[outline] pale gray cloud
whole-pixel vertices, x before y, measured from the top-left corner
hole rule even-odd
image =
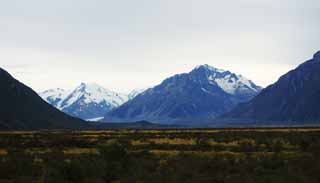
[[[106,87],[122,91],[127,91],[133,88],[141,88],[159,83],[162,79],[176,73],[185,72],[200,64],[208,64],[240,73],[264,86],[273,82],[282,74],[312,56],[313,52],[320,50],[320,10],[320,1],[316,0],[236,0],[227,0],[223,1],[213,0],[123,0],[114,1],[108,0],[57,0],[53,1],[45,0],[0,0],[0,66],[6,68],[22,81],[38,90],[54,87],[60,87],[71,88],[83,81],[100,83]],[[24,65],[28,67],[17,69],[16,65]]]

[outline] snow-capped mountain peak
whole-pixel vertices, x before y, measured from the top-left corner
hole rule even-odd
[[[81,83],[80,85],[70,92],[71,91],[66,91],[62,89],[54,89],[48,90],[39,94],[42,98],[52,105],[61,110],[71,115],[84,119],[100,118],[107,112],[114,108],[119,106],[128,100],[128,96],[124,94],[114,92],[110,90],[104,88],[95,83]]]
[[[206,120],[210,121],[215,117],[220,115],[230,110],[237,104],[248,101],[258,94],[256,86],[242,76],[232,73],[229,71],[220,69],[207,65],[202,65],[197,67],[188,73],[177,74],[165,79],[159,84],[147,90],[141,94],[115,109],[107,113],[104,120],[112,122],[126,122],[145,120],[153,121],[161,123],[177,123],[181,122],[186,123],[198,123],[205,122]]]
[[[116,107],[122,104],[128,100],[128,97],[124,94],[117,93],[110,90],[108,90],[99,85],[95,83],[81,83],[66,99],[63,103],[61,107],[62,109],[69,106],[75,102],[81,99],[85,105],[93,102],[98,104],[103,102],[108,103],[111,107]]]
[[[241,75],[236,74],[226,70],[216,68],[205,64],[206,65],[201,65],[196,67],[191,73],[195,73],[197,76],[197,73],[205,74],[207,81],[211,84],[219,86],[219,87],[227,93],[234,95],[235,94],[239,93],[256,92],[260,92],[262,88],[256,85],[250,80]]]

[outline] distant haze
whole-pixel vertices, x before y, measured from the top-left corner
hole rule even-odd
[[[95,82],[107,88],[122,92],[127,92],[135,88],[145,88],[159,83],[165,78],[177,73],[188,72],[197,65],[205,64],[239,73],[251,79],[256,83],[263,86],[273,83],[283,74],[309,58],[320,48],[320,0],[223,0],[119,0],[115,1],[107,0],[11,0],[0,2],[0,66],[7,70],[20,80],[38,91],[58,87],[70,89],[83,82]]]

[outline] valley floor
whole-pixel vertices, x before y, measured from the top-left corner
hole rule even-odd
[[[95,131],[23,131],[0,132],[0,183],[22,182],[53,183],[59,182],[78,183],[84,182],[107,183],[111,182],[118,183],[181,183],[205,182],[237,183],[242,182],[249,183],[290,182],[297,183],[302,182],[315,183],[320,181],[320,128],[261,128],[259,129],[166,129],[134,130],[130,129]]]

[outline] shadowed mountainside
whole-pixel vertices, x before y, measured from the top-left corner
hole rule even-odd
[[[82,128],[87,127],[87,124],[83,121],[79,119],[71,117],[58,110],[47,103],[38,96],[38,94],[28,87],[12,77],[10,74],[1,68],[0,69],[0,129],[5,130],[20,130],[43,129],[78,129]]]
[[[229,113],[223,115],[221,119],[227,120],[239,123],[240,122],[262,122],[265,124],[279,125],[288,124],[308,125],[309,124],[320,124],[320,111],[318,107],[320,100],[320,51],[314,55],[312,59],[307,61],[299,66],[295,69],[282,76],[278,81],[265,89],[251,101],[239,105]]]

